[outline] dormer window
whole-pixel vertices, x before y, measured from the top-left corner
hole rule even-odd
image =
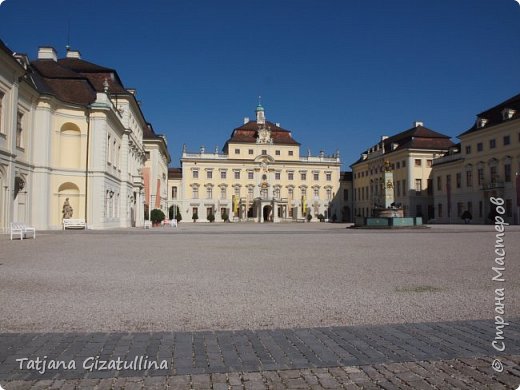
[[[507,120],[512,118],[516,112],[515,110],[507,108],[505,108],[502,112],[502,118],[503,120]]]
[[[478,118],[477,121],[477,127],[479,128],[483,128],[487,124],[488,120],[484,118]]]

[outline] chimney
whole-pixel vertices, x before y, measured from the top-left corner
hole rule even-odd
[[[244,117],[243,123],[246,124],[250,121],[249,117]]]
[[[414,121],[413,123],[414,129],[415,127],[424,126],[423,122],[421,121]]]
[[[42,60],[47,59],[54,60],[52,61],[57,61],[57,55],[56,50],[52,47],[39,47],[38,55],[38,59]]]
[[[68,50],[66,54],[66,57],[69,58],[81,59],[81,56],[79,51],[77,50]]]

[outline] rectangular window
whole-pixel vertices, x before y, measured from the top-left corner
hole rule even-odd
[[[329,187],[326,191],[327,195],[327,200],[330,201],[332,200],[332,191]]]
[[[226,187],[222,186],[224,187],[221,187],[221,200],[225,200],[227,197],[227,191]]]
[[[348,201],[348,189],[344,189],[343,192],[343,199],[344,201]]]
[[[172,188],[172,199],[177,199],[177,192],[178,190],[176,186],[175,186],[173,187]]]
[[[472,203],[473,202],[469,201],[467,203],[467,210],[471,215],[473,214]]]
[[[240,154],[240,149],[236,148],[238,149],[235,149],[235,153],[236,155]]]
[[[306,173],[301,173],[301,180],[304,181],[306,180]]]
[[[267,150],[262,150],[262,155],[267,155],[267,153],[268,155]]]
[[[407,195],[406,180],[407,179],[403,179],[402,182],[402,186],[403,196],[406,196]]]
[[[456,173],[456,188],[461,188],[461,173]]]
[[[479,201],[479,217],[482,218],[483,214],[483,202],[481,201]]]
[[[513,210],[512,205],[512,199],[506,199],[505,201],[505,205],[506,217],[511,217],[513,216],[512,211]]]
[[[273,195],[275,199],[280,199],[280,188],[275,188],[273,192]]]
[[[213,198],[213,194],[212,187],[210,186],[206,188],[207,192],[207,199],[211,199]]]
[[[292,201],[294,198],[294,190],[293,188],[289,188],[288,191],[288,195],[289,201]]]
[[[288,150],[288,155],[291,156],[293,156],[293,152],[291,149],[289,152]]]
[[[275,153],[276,156],[280,156],[280,150],[276,150]]]
[[[427,167],[431,168],[432,166],[432,161],[431,159],[427,159],[426,161],[427,163]]]
[[[252,171],[248,171],[248,178],[249,180],[253,180],[254,176],[254,172]]]
[[[437,178],[437,191],[442,191],[442,178],[443,177],[439,176]]]
[[[441,218],[442,218],[443,210],[442,205],[440,202],[438,205],[438,217]]]
[[[212,179],[212,172],[213,171],[209,170],[207,172],[207,179]]]
[[[396,188],[397,196],[400,197],[401,195],[401,187],[400,183],[401,185],[400,181],[397,181],[396,184],[397,185]]]
[[[511,164],[505,164],[504,167],[504,181],[507,182],[511,182]]]
[[[207,216],[213,215],[213,209],[212,207],[208,207],[206,212],[207,214]]]
[[[221,171],[220,173],[221,179],[226,179],[227,177],[227,172],[225,171]]]
[[[280,172],[275,172],[275,180],[280,180],[281,176]]]
[[[396,167],[397,165],[397,169],[400,169],[400,162],[397,162]]]
[[[477,171],[478,175],[478,184],[479,186],[483,185],[484,177],[484,170],[483,168],[479,168]]]
[[[23,127],[22,123],[23,117],[23,113],[19,112],[18,111],[17,120],[16,140],[16,146],[20,148],[24,148],[23,137]]]
[[[417,195],[420,195],[422,191],[422,179],[416,179],[415,182],[415,190]]]
[[[489,142],[489,145],[490,149],[494,149],[496,146],[496,141],[495,139],[491,139]]]
[[[239,180],[240,178],[240,171],[234,171],[234,176],[235,180]]]
[[[192,194],[193,199],[197,199],[199,198],[199,194],[198,187],[193,187],[192,192],[193,196]]]
[[[240,196],[240,187],[238,186],[237,185],[234,189],[235,196],[239,198]]]
[[[427,194],[429,195],[433,195],[433,179],[427,179]]]
[[[254,188],[252,187],[248,187],[248,196],[249,200],[253,199],[254,193]]]
[[[477,143],[477,150],[478,152],[482,152],[483,150],[483,144],[484,143],[481,142]]]
[[[472,187],[472,172],[473,171],[469,170],[467,171],[466,172],[466,186],[468,187]]]
[[[331,178],[332,176],[330,172],[327,172],[326,175],[326,181],[330,181],[332,180]]]
[[[415,159],[415,167],[420,167],[421,165],[421,159]]]
[[[457,217],[461,217],[464,210],[464,203],[462,202],[458,202],[457,205]]]
[[[288,172],[288,180],[292,180],[294,179],[294,175],[293,172]]]
[[[503,145],[505,146],[510,145],[510,136],[508,135],[506,136],[504,136],[503,139]]]
[[[196,216],[194,215],[198,216],[198,207],[193,207],[192,212],[192,216]]]
[[[465,148],[466,154],[471,154],[471,145],[467,145]]]
[[[249,149],[248,151],[249,155],[253,155],[254,152],[253,149]]]
[[[198,170],[194,170],[192,171],[193,177],[193,179],[197,179],[199,178],[199,174]]]
[[[315,198],[319,198],[319,190],[318,188],[314,188],[314,196]]]
[[[406,166],[406,162],[407,161],[403,160],[401,165],[402,165],[403,168],[407,167]]]
[[[314,181],[318,181],[319,179],[319,173],[313,173]]]
[[[490,166],[490,175],[491,183],[496,183],[497,179],[497,168],[496,166],[492,166],[491,168]]]

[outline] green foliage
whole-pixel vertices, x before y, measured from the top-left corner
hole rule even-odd
[[[198,221],[199,216],[198,218],[198,213],[195,212],[192,216],[192,219],[195,223],[196,221],[197,219]]]
[[[151,221],[154,223],[159,223],[165,219],[165,215],[163,211],[159,209],[155,209],[151,211]]]
[[[318,219],[321,221],[319,222],[324,222],[325,220],[325,218],[323,214],[319,214],[318,217]]]
[[[306,218],[309,223],[312,219],[312,215],[309,213]]]
[[[175,219],[178,221],[176,222],[180,222],[182,220],[182,216],[180,212],[179,208],[177,208],[177,211]]]
[[[207,220],[210,222],[214,222],[215,218],[214,214],[212,213],[207,216]]]
[[[228,217],[227,211],[226,213],[225,211],[221,213],[221,217],[224,222],[227,222],[229,219],[229,215]]]

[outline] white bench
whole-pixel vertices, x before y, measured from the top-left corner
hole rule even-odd
[[[86,229],[86,223],[84,219],[63,219],[63,230],[67,229],[68,228],[79,228]]]
[[[23,223],[15,222],[11,222],[10,225],[10,237],[11,241],[13,239],[13,235],[18,234],[20,234],[20,240],[23,240],[27,233],[32,233],[33,237],[34,240],[35,238],[35,229],[36,228],[27,226]]]

